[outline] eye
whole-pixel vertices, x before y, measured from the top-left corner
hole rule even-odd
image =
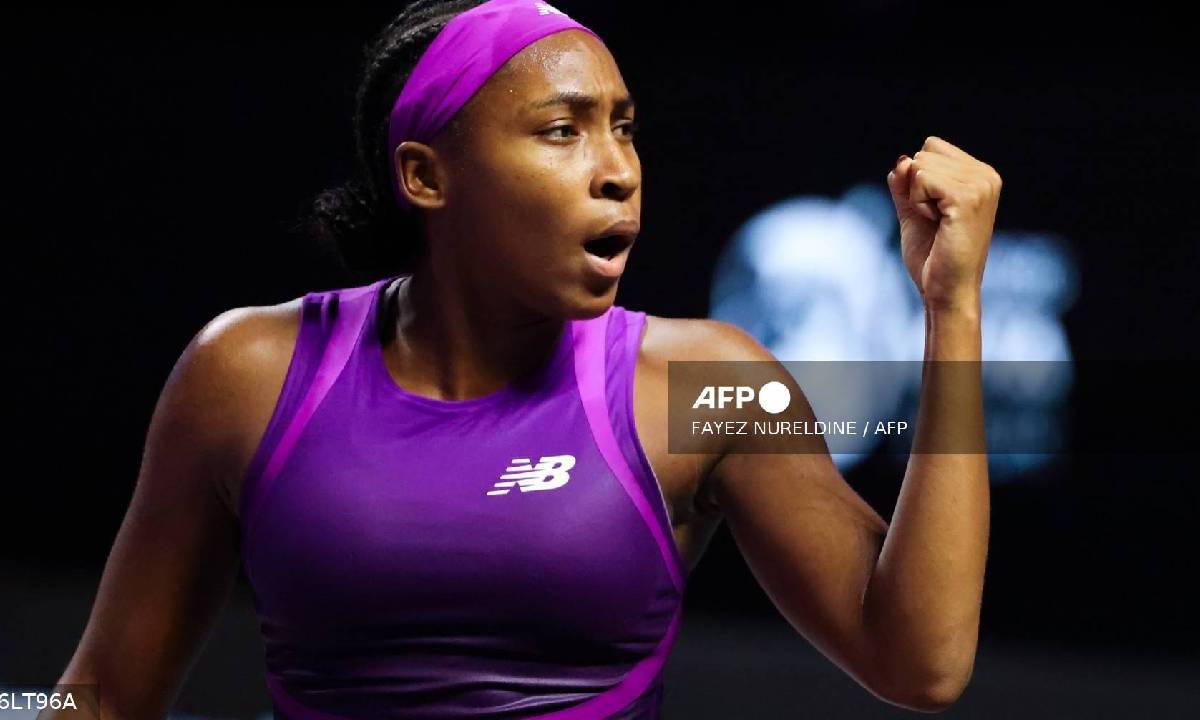
[[[622,130],[626,133],[626,136],[631,138],[639,131],[640,127],[636,120],[631,120],[618,126]]]
[[[567,124],[551,127],[540,134],[559,139],[564,139],[576,133],[574,126]]]

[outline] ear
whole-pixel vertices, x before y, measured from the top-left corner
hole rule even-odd
[[[396,148],[393,159],[397,174],[400,192],[405,194],[412,206],[424,209],[439,209],[445,205],[446,178],[442,162],[436,152],[431,146],[413,141],[405,141]]]

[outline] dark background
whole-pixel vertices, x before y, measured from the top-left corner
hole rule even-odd
[[[1086,368],[1071,398],[1077,449],[1049,467],[992,489],[992,530],[979,656],[972,685],[950,714],[981,716],[1182,716],[1199,704],[1183,678],[1197,676],[1194,520],[1199,507],[1193,449],[1197,308],[1200,95],[1180,25],[1140,10],[1125,16],[1014,6],[972,14],[946,7],[860,2],[814,11],[795,4],[741,3],[704,11],[693,5],[563,2],[557,5],[604,36],[639,104],[639,147],[645,175],[643,229],[617,302],[664,317],[704,317],[713,265],[726,239],[757,209],[796,194],[838,195],[855,183],[882,180],[899,154],[916,152],[927,135],[942,136],[998,169],[1005,181],[996,228],[1053,232],[1066,240],[1080,267],[1080,296],[1064,320],[1073,351]],[[195,331],[221,311],[348,284],[332,260],[289,229],[312,194],[345,178],[351,163],[350,118],[360,47],[394,12],[339,6],[144,11],[53,8],[18,13],[9,29],[8,228],[14,400],[0,582],[0,686],[54,683],[78,641],[106,557],[129,500],[151,411],[170,368]],[[723,528],[690,581],[685,631],[667,670],[669,717],[889,717],[906,714],[870,697],[786,625],[752,578]],[[180,695],[180,711],[248,717],[266,709],[261,650],[244,580]],[[847,480],[889,518],[903,467],[886,457],[848,472]]]

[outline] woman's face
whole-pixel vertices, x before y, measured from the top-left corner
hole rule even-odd
[[[461,246],[452,249],[458,267],[538,313],[565,318],[593,317],[613,303],[619,278],[640,225],[641,166],[633,141],[634,106],[614,59],[604,45],[589,33],[573,30],[550,35],[524,49],[495,74],[463,109],[458,132],[445,133],[432,144],[444,164],[444,206],[435,213]],[[588,242],[615,233],[622,238],[594,243]]]

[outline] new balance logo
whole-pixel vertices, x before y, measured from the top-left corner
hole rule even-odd
[[[534,4],[537,9],[540,16],[544,16],[550,14],[565,15],[565,13],[546,3],[542,2],[535,2]]]
[[[574,467],[576,460],[572,455],[542,456],[536,465],[530,465],[530,458],[514,458],[504,474],[500,475],[500,481],[496,483],[493,490],[488,491],[487,495],[506,495],[515,485],[523,492],[557,489],[569,481],[568,471]]]

